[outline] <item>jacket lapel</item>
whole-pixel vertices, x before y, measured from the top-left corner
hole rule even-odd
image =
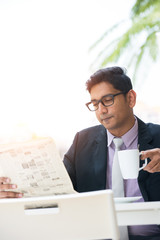
[[[140,151],[144,150],[153,149],[154,147],[154,145],[153,147],[151,143],[152,141],[152,137],[149,131],[148,132],[148,128],[146,124],[139,119],[138,120],[138,139],[139,149]],[[141,161],[141,166],[144,162],[145,161]]]
[[[146,124],[139,119],[137,117],[138,121],[138,139],[139,149],[140,151],[147,150],[155,148],[154,147],[151,143],[152,141],[152,137],[150,133]],[[146,202],[148,199],[148,194],[147,194],[145,186],[147,177],[149,176],[149,173],[143,170],[139,172],[139,174],[138,181],[140,189],[145,200]],[[141,167],[144,163],[144,161],[142,160],[140,160],[140,165]]]
[[[94,143],[94,163],[95,177],[97,184],[100,188],[101,189],[105,189],[106,187],[106,175],[107,157],[107,136],[106,129],[101,125],[98,132],[97,133]]]

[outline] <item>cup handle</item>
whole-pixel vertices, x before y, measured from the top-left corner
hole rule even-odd
[[[148,163],[147,158],[145,158],[145,161],[142,167],[139,168],[139,171],[145,167],[146,167],[146,166]],[[140,155],[141,155],[141,154],[140,153]]]

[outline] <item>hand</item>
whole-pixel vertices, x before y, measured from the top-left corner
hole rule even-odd
[[[11,191],[4,191],[7,190],[15,189],[18,187],[14,184],[11,184],[10,181],[12,181],[8,178],[4,177],[0,177],[0,198],[20,198],[24,195],[21,193],[19,193]]]
[[[150,158],[151,160],[143,170],[145,170],[151,173],[158,172],[160,172],[160,148],[156,148],[154,149],[143,151],[141,152],[142,156],[141,154],[141,160],[144,160],[146,158]]]

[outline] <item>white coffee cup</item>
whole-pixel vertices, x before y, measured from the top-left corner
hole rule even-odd
[[[147,164],[147,159],[146,157],[145,162],[142,167],[139,167],[140,159],[140,155],[141,155],[138,149],[130,149],[128,150],[124,150],[118,151],[118,155],[119,163],[122,175],[124,179],[136,179],[138,176],[140,170],[144,168]]]

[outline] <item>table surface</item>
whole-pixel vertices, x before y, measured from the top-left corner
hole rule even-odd
[[[160,202],[138,202],[136,203],[116,203],[115,206],[117,215],[118,225],[134,225],[153,224],[160,224]]]

